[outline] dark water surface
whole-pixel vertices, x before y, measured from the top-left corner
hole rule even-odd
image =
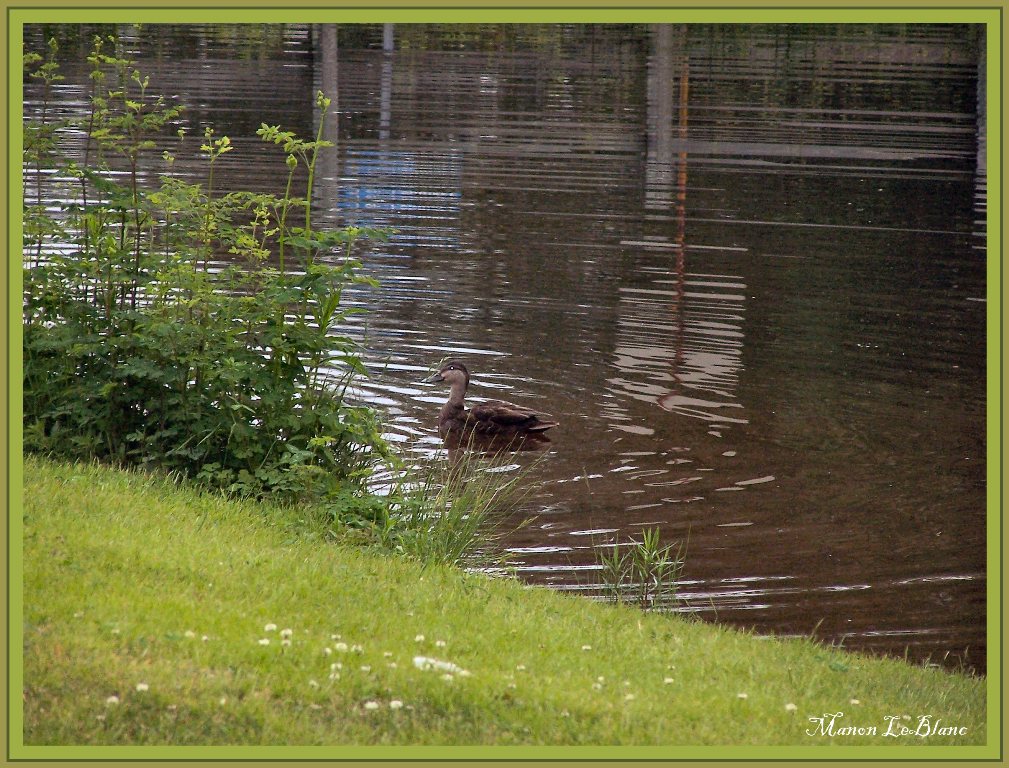
[[[369,310],[356,328],[374,372],[359,393],[388,413],[389,435],[407,451],[439,452],[435,419],[446,392],[417,382],[445,355],[463,357],[474,373],[472,399],[498,397],[542,408],[561,420],[550,451],[532,472],[544,483],[529,511],[537,519],[507,541],[523,578],[577,592],[593,581],[594,549],[659,525],[667,542],[690,538],[681,591],[685,608],[708,618],[781,634],[810,634],[853,647],[985,670],[985,187],[982,47],[977,29],[965,26],[394,27],[388,52],[380,25],[339,28],[256,27],[175,26],[116,29],[155,87],[189,105],[184,120],[198,136],[209,121],[238,147],[220,166],[224,185],[281,191],[285,168],[253,135],[261,121],[311,134],[313,92],[321,86],[335,101],[327,136],[339,144],[320,173],[317,223],[391,225],[398,234],[360,254],[381,288],[351,297]],[[60,103],[71,112],[86,93],[86,67],[71,43]]]

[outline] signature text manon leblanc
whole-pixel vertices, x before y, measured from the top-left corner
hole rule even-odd
[[[968,728],[943,724],[941,719],[928,714],[921,715],[916,719],[903,715],[884,715],[882,724],[872,724],[850,725],[843,723],[844,713],[839,711],[807,718],[813,725],[805,731],[808,736],[879,736],[896,738],[905,737],[927,738],[934,736],[965,736]]]

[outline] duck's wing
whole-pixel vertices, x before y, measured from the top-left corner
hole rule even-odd
[[[490,432],[499,429],[517,429],[527,431],[542,431],[558,425],[548,414],[501,400],[491,400],[472,406],[469,412],[470,418],[476,422],[477,429]]]

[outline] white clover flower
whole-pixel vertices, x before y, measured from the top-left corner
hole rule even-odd
[[[291,646],[291,640],[287,638],[283,638],[281,641],[281,645],[285,647]]]
[[[452,662],[421,656],[417,656],[413,658],[413,663],[415,667],[421,670],[435,670],[455,674],[460,674],[466,671]]]
[[[859,699],[853,698],[849,702],[853,705],[858,705],[861,703]]]
[[[737,698],[742,699],[744,700],[748,698],[748,694],[744,692],[741,692],[737,694]]]
[[[415,637],[415,642],[422,642],[425,640],[425,636],[422,634],[417,634]]]
[[[137,692],[145,692],[149,690],[149,684],[142,682],[137,683],[135,687]]]
[[[581,650],[584,651],[588,651],[592,650],[592,646],[587,644],[581,646]]]
[[[362,665],[359,670],[365,673],[370,673],[371,671],[371,666],[367,665]]]
[[[674,683],[674,679],[670,677],[666,677],[663,679],[663,683],[667,685],[672,684]]]
[[[283,638],[289,638],[293,636],[293,630],[289,628],[285,628],[280,631],[280,636]]]
[[[348,648],[347,644],[343,642],[338,642],[334,644],[334,649],[339,652],[347,652]]]
[[[338,662],[333,662],[330,666],[331,671],[339,670],[343,668],[343,667],[342,663]]]
[[[314,679],[310,679],[308,682],[309,687],[314,688],[319,688],[319,683]]]
[[[403,707],[403,701],[396,699],[394,699],[389,702],[389,708],[392,710],[397,710]]]
[[[116,705],[121,701],[117,695],[111,695],[106,698],[105,703],[108,705]]]
[[[518,664],[515,669],[518,671],[525,671],[527,667],[523,664]]]
[[[227,703],[227,697],[222,696],[219,700],[219,705],[224,707]]]
[[[436,640],[435,642],[435,646],[443,648],[447,646],[446,641],[442,640]]]
[[[602,685],[597,682],[592,684],[592,686],[591,686],[593,690],[599,691],[602,689]]]
[[[196,637],[196,633],[192,630],[187,630],[183,633],[185,637],[191,639]]]
[[[359,654],[363,652],[363,647],[360,645],[355,644],[351,646],[350,651]]]
[[[364,704],[364,709],[372,711],[379,709],[380,705],[377,701],[369,701]]]
[[[635,699],[635,695],[632,693],[628,693],[624,696],[625,701],[630,701]]]
[[[323,650],[324,655],[328,655],[327,656],[331,655],[333,651],[330,647],[324,647]]]
[[[276,631],[278,626],[274,623],[267,623],[264,628],[264,631],[267,632]]]
[[[270,640],[267,638],[261,638],[258,642],[258,644],[262,646],[266,646],[270,645]]]
[[[790,702],[785,704],[785,710],[791,712],[793,712],[797,710],[797,705],[793,703]]]

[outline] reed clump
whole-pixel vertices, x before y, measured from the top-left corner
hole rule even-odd
[[[511,531],[507,521],[517,519],[514,529],[528,522],[521,515],[523,504],[536,489],[533,474],[536,461],[522,466],[506,454],[487,456],[475,451],[453,451],[450,457],[427,458],[401,470],[387,489],[384,504],[375,506],[373,517],[363,526],[368,542],[381,549],[402,554],[426,564],[451,565],[483,569],[504,567],[505,562],[499,542]]]
[[[602,547],[595,549],[600,587],[604,595],[617,602],[630,602],[644,609],[668,608],[677,604],[677,581],[681,576],[685,564],[686,546],[685,542],[674,542],[663,546],[661,542],[661,532],[659,528],[642,529],[640,541],[632,540],[623,544],[617,541],[607,550]]]

